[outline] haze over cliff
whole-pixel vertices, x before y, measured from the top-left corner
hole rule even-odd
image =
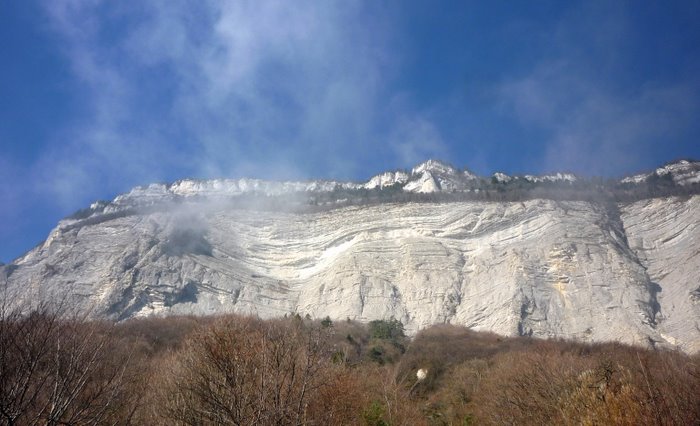
[[[382,172],[363,183],[327,181],[277,182],[253,179],[188,180],[137,188],[110,201],[100,201],[60,222],[44,243],[0,269],[0,279],[9,303],[28,306],[39,300],[60,298],[96,316],[119,320],[137,316],[183,313],[208,314],[235,312],[271,317],[294,313],[320,318],[369,320],[394,317],[402,321],[410,333],[434,323],[452,323],[509,335],[572,338],[585,341],[618,341],[678,348],[690,352],[700,351],[700,194],[700,162],[674,162],[651,172],[604,184],[562,172],[544,176],[508,176],[500,172],[485,178],[432,159],[408,171]]]

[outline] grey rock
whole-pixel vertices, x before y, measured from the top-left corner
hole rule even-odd
[[[624,206],[622,215],[630,245],[647,271],[657,303],[656,328],[665,340],[677,345],[687,352],[700,352],[700,196],[694,196],[690,198],[670,198],[646,200]]]
[[[322,318],[369,320],[393,317],[401,320],[411,333],[435,323],[452,323],[503,334],[570,338],[585,341],[620,341],[637,344],[675,345],[692,352],[700,343],[695,325],[700,317],[689,287],[683,297],[670,295],[698,270],[697,225],[690,229],[667,218],[668,206],[682,206],[691,223],[697,224],[699,196],[686,200],[650,201],[623,207],[622,222],[617,210],[590,203],[541,200],[512,203],[413,203],[347,207],[323,212],[302,214],[214,208],[202,203],[183,204],[171,210],[123,216],[90,225],[56,228],[45,243],[14,262],[11,273],[3,266],[4,279],[18,302],[68,297],[72,304],[89,310],[94,316],[121,319],[150,315],[235,312],[268,318],[296,312]],[[686,229],[681,247],[691,261],[681,260],[663,240],[670,234],[653,225],[651,219]],[[632,237],[632,250],[627,244],[623,223]],[[674,260],[683,263],[687,269],[675,272]]]
[[[689,353],[700,350],[700,195],[645,200],[623,205],[577,201],[536,200],[513,202],[382,203],[294,213],[290,210],[238,205],[240,194],[261,193],[265,199],[291,193],[332,193],[337,190],[379,190],[388,187],[408,192],[452,191],[471,188],[480,178],[431,159],[408,172],[384,172],[364,184],[329,181],[307,182],[274,182],[248,179],[200,181],[188,180],[137,188],[109,202],[99,202],[58,224],[44,243],[0,269],[6,302],[26,307],[42,300],[59,300],[89,312],[93,317],[120,320],[147,315],[238,313],[270,318],[295,313],[320,318],[370,320],[394,317],[402,321],[410,334],[435,323],[452,323],[508,335],[567,338],[583,341],[618,341],[647,346],[677,347]],[[668,172],[689,182],[692,163],[679,163]],[[548,180],[571,181],[568,175],[558,174]]]

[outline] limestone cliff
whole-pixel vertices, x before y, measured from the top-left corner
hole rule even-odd
[[[25,304],[48,298],[60,298],[90,311],[92,315],[120,320],[136,316],[189,313],[204,314],[235,312],[270,317],[295,312],[321,318],[368,320],[393,317],[401,320],[411,332],[435,323],[452,323],[508,335],[573,338],[585,341],[620,341],[644,345],[676,346],[688,352],[700,351],[700,196],[657,198],[625,203],[547,200],[383,203],[294,212],[274,209],[237,208],[235,202],[212,202],[212,195],[221,194],[223,186],[206,181],[198,184],[207,197],[169,199],[166,191],[197,191],[194,184],[147,188],[121,196],[113,202],[93,205],[88,213],[62,221],[45,242],[0,270],[0,278],[12,303]],[[393,178],[402,186],[417,182],[425,189],[428,172],[433,186],[454,188],[459,183],[478,179],[450,169],[417,172],[385,174],[372,185],[390,186]],[[328,186],[318,185],[312,191],[330,190]]]

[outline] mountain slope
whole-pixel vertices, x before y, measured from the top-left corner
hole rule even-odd
[[[56,233],[48,242],[17,261],[8,281],[13,289],[23,288],[23,296],[35,299],[69,289],[74,300],[98,315],[116,318],[163,313],[213,313],[225,311],[251,313],[266,317],[296,312],[313,316],[367,320],[396,316],[412,331],[434,323],[453,322],[505,334],[576,337],[584,340],[665,341],[652,326],[655,308],[650,278],[633,253],[623,245],[605,210],[590,203],[537,200],[524,203],[470,203],[381,205],[370,207],[353,207],[312,214],[296,214],[242,211],[174,212],[136,215]]]
[[[75,217],[63,220],[44,243],[8,265],[0,266],[0,278],[12,303],[22,305],[45,299],[66,299],[71,304],[87,309],[96,317],[121,319],[152,314],[237,312],[272,317],[296,312],[322,318],[369,320],[394,317],[402,321],[410,333],[434,323],[452,323],[509,335],[574,338],[586,341],[618,340],[643,345],[677,346],[688,352],[700,351],[700,289],[696,278],[700,269],[700,196],[660,198],[627,203],[547,200],[383,203],[301,211],[238,205],[242,182],[221,180],[149,186],[95,205]],[[428,162],[409,173],[388,172],[368,182],[387,191],[409,191],[411,182],[441,190],[475,184],[480,179],[441,164]],[[363,191],[346,183],[308,182],[303,184],[257,181],[247,183],[243,190],[285,191],[338,192],[338,188]]]
[[[644,200],[624,206],[622,216],[630,245],[646,269],[652,283],[658,303],[657,328],[664,338],[689,352],[700,352],[700,281],[698,273],[700,269],[700,197],[695,196],[688,199],[678,198]]]

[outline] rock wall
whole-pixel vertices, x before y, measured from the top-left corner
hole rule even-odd
[[[386,204],[342,208],[318,213],[299,214],[216,208],[194,201],[166,211],[125,215],[102,221],[56,228],[45,243],[0,270],[10,301],[20,304],[48,298],[61,299],[88,310],[95,316],[117,319],[156,314],[239,312],[269,317],[295,312],[319,318],[370,320],[395,316],[412,332],[435,323],[447,322],[508,335],[573,338],[586,341],[620,341],[644,345],[678,346],[689,352],[700,350],[700,285],[697,278],[700,271],[700,195],[686,199],[654,199],[623,206],[541,200],[510,203],[467,202]]]
[[[647,271],[657,303],[656,328],[664,339],[679,346],[687,352],[700,352],[700,195],[685,199],[674,198],[645,200],[625,206],[622,215],[630,246],[634,251]]]

